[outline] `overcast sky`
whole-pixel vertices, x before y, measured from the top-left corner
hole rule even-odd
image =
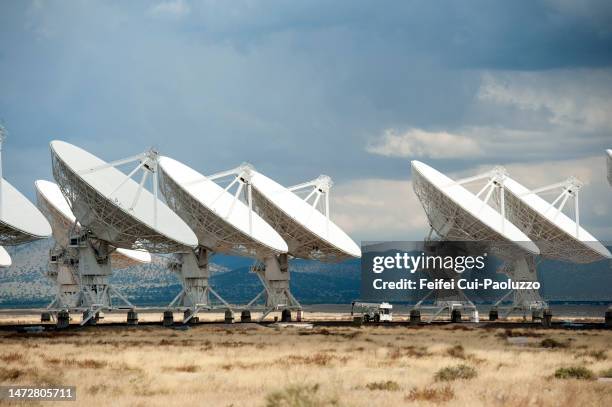
[[[585,183],[581,221],[598,238],[612,240],[612,190],[605,181],[604,148],[612,148],[612,2],[605,0],[422,2],[298,1],[164,1],[160,2],[88,1],[5,1],[0,2],[0,120],[10,132],[3,154],[4,176],[32,199],[35,178],[51,179],[48,141],[58,138],[79,145],[110,161],[153,147],[207,174],[233,167],[245,161],[284,184],[295,184],[323,173],[334,178],[332,217],[357,240],[418,239],[426,233],[426,219],[410,183],[410,160],[418,159],[454,176],[470,175],[503,164],[522,183],[535,188],[577,174]]]

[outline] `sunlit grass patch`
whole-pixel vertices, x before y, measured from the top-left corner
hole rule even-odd
[[[463,365],[452,366],[443,368],[437,371],[434,378],[438,381],[468,380],[477,377],[477,371],[472,367],[467,365]]]
[[[365,387],[370,390],[385,391],[396,391],[400,390],[400,386],[397,382],[389,380],[386,381],[376,382],[367,383]]]
[[[594,374],[591,370],[581,366],[571,366],[573,367],[560,368],[555,371],[554,377],[560,379],[570,379],[591,380],[595,378]]]
[[[21,353],[16,352],[13,352],[9,353],[0,355],[0,360],[1,360],[6,363],[11,363],[22,362],[25,358],[23,354]]]
[[[340,404],[337,398],[323,395],[320,392],[320,387],[317,383],[313,385],[291,385],[279,391],[275,391],[267,395],[265,401],[266,402],[265,407],[316,407],[339,406]]]
[[[405,398],[406,401],[425,401],[435,403],[441,403],[449,401],[455,397],[455,394],[453,390],[450,386],[438,387],[440,388],[432,387],[428,387],[420,389],[414,388],[409,393]]]
[[[599,373],[599,377],[608,378],[612,378],[612,368],[608,368],[608,369],[603,370]]]

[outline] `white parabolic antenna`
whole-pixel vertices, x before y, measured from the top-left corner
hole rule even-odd
[[[506,192],[505,201],[505,208],[508,219],[521,228],[539,246],[543,256],[559,260],[577,263],[587,263],[612,258],[612,255],[607,248],[579,224],[579,207],[576,202],[576,211],[577,217],[576,222],[562,212],[564,204],[570,197],[577,198],[581,183],[575,179],[571,178],[565,182],[534,190],[530,190],[512,178],[506,177],[503,184]],[[561,194],[551,204],[536,193],[541,190],[547,190],[561,188]]]
[[[185,314],[184,322],[195,316],[200,309],[212,307],[209,292],[229,308],[228,304],[208,284],[209,273],[208,258],[211,251],[254,258],[260,260],[268,259],[287,252],[287,245],[278,233],[241,200],[241,194],[247,192],[242,182],[238,182],[240,176],[230,171],[227,175],[237,176],[230,185],[239,184],[235,193],[231,193],[214,182],[215,177],[210,178],[179,162],[168,157],[160,157],[158,163],[160,188],[169,206],[187,223],[192,227],[198,238],[200,247],[196,252],[180,254],[179,274],[184,288],[169,306],[177,305],[188,308]]]
[[[0,207],[0,245],[16,245],[44,238],[51,236],[52,231],[49,223],[36,207],[6,180],[2,179],[0,185],[1,190]]]
[[[46,216],[52,226],[53,236],[57,243],[63,247],[68,247],[70,243],[70,236],[81,233],[81,228],[60,189],[55,183],[44,180],[36,180],[35,185],[42,211]],[[119,248],[111,253],[112,265],[112,269],[121,269],[140,264],[151,263],[151,256],[149,252],[142,250],[134,250]]]
[[[158,199],[157,152],[152,150],[130,157],[108,163],[80,148],[62,141],[51,141],[50,146],[54,178],[81,228],[81,235],[71,236],[76,241],[70,246],[78,252],[78,268],[80,296],[79,303],[86,308],[81,324],[91,322],[100,310],[114,309],[113,296],[118,297],[133,314],[134,305],[110,284],[109,278],[112,273],[112,254],[115,248],[146,250],[153,253],[168,253],[189,250],[197,246],[197,238],[191,229],[166,205]],[[127,175],[115,167],[136,162],[136,167]],[[152,173],[153,194],[146,189],[146,180]],[[143,171],[140,183],[131,178],[139,171]]]
[[[193,228],[201,245],[213,251],[262,259],[277,254],[286,253],[288,249],[287,245],[280,235],[266,222],[233,194],[226,191],[216,183],[193,169],[169,157],[160,157],[159,162],[162,192],[172,209]]]
[[[412,161],[413,186],[424,208],[433,229],[442,237],[447,240],[466,241],[481,241],[501,245],[505,242],[516,245],[524,253],[536,255],[540,253],[538,246],[523,232],[485,202],[489,199],[482,200],[457,182],[420,161]],[[511,246],[504,244],[504,250],[511,250]]]
[[[247,184],[251,203],[266,222],[270,224],[287,243],[289,254],[295,257],[326,262],[340,262],[348,259],[361,257],[361,251],[358,245],[334,223],[330,219],[329,193],[333,183],[330,178],[323,175],[314,180],[286,188],[246,164],[240,167],[241,176]],[[281,255],[273,259],[269,259],[259,266],[254,266],[253,270],[260,278],[265,289],[247,305],[253,305],[265,293],[267,310],[283,308],[282,321],[290,319],[290,309],[301,309],[301,305],[292,295],[289,288],[290,273],[287,255]],[[296,194],[295,191],[308,192],[307,196],[303,198]],[[324,208],[324,214],[318,209],[321,203]]]
[[[145,155],[109,163],[78,147],[62,141],[52,141],[50,145],[52,156],[54,177],[79,222],[94,232],[97,238],[106,241],[116,247],[130,249],[136,248],[156,252],[166,253],[179,251],[197,245],[197,238],[189,227],[169,208],[142,186],[146,180],[146,167],[154,164]],[[128,176],[114,167],[123,163],[140,160],[140,164]],[[139,169],[143,169],[144,174],[140,185],[130,177]]]
[[[352,239],[333,222],[329,218],[329,190],[332,181],[326,176],[322,176],[313,181],[286,188],[273,180],[251,168],[250,173],[250,182],[253,188],[253,200],[260,214],[283,238],[287,243],[291,255],[298,258],[313,259],[328,262],[338,262],[353,258],[361,258],[361,249]],[[294,191],[312,186],[310,194],[305,198],[296,195]],[[317,208],[322,195],[325,200],[325,214],[321,213]]]
[[[10,267],[12,263],[11,257],[4,247],[0,246],[0,267]]]
[[[469,241],[482,243],[481,250],[490,252],[505,261],[503,271],[512,276],[516,280],[532,280],[536,278],[534,256],[540,253],[538,246],[514,224],[506,219],[503,209],[500,213],[488,204],[493,193],[500,189],[505,172],[500,168],[488,173],[461,180],[455,181],[422,162],[412,160],[413,187],[425,211],[432,229],[443,239],[449,241]],[[459,289],[436,292],[435,306],[439,308],[438,313],[445,309],[454,312],[460,306],[475,310],[475,306]],[[521,291],[510,290],[498,303],[510,294],[514,294],[514,302],[511,309],[529,309],[535,306],[541,308],[543,303],[537,290]],[[483,179],[489,180],[476,196],[462,185]],[[416,304],[416,309],[430,295],[433,291]],[[484,199],[479,198],[485,193]]]

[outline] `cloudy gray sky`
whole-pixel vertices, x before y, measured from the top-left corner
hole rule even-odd
[[[150,145],[208,174],[249,161],[263,172],[285,184],[294,184],[324,173],[334,177],[333,218],[357,240],[409,239],[422,237],[427,229],[424,214],[411,189],[409,161],[416,158],[455,176],[468,175],[500,163],[527,186],[539,186],[575,174],[585,181],[582,220],[598,238],[612,240],[612,190],[605,182],[603,149],[612,147],[612,3],[606,0],[428,2],[424,1],[372,2],[348,1],[167,1],[144,2],[102,1],[3,1],[0,5],[0,119],[10,132],[3,155],[5,177],[33,199],[33,180],[51,177],[48,141],[58,138],[77,144],[109,160],[140,152]]]

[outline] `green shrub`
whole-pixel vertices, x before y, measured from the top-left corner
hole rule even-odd
[[[592,350],[590,351],[586,351],[578,354],[576,357],[590,357],[594,359],[599,361],[606,360],[607,358],[607,354],[605,350]]]
[[[474,368],[467,365],[462,365],[447,367],[440,369],[435,375],[435,379],[438,381],[450,381],[462,379],[471,379],[477,376],[477,372]]]
[[[400,390],[400,387],[398,383],[390,380],[389,381],[377,382],[372,382],[367,384],[366,387],[370,390],[394,391],[396,391]]]
[[[291,385],[282,390],[273,392],[266,396],[266,407],[313,407],[338,406],[339,404],[338,400],[334,398],[326,398],[319,394],[319,384],[313,385]]]
[[[421,389],[413,388],[410,392],[405,398],[406,401],[425,401],[435,403],[443,403],[449,401],[455,397],[454,391],[450,386],[446,385],[445,387],[439,388],[427,388]]]
[[[564,379],[572,379],[591,380],[595,377],[594,373],[590,370],[584,367],[580,366],[572,366],[574,367],[561,368],[557,369],[554,374],[555,378]]]

